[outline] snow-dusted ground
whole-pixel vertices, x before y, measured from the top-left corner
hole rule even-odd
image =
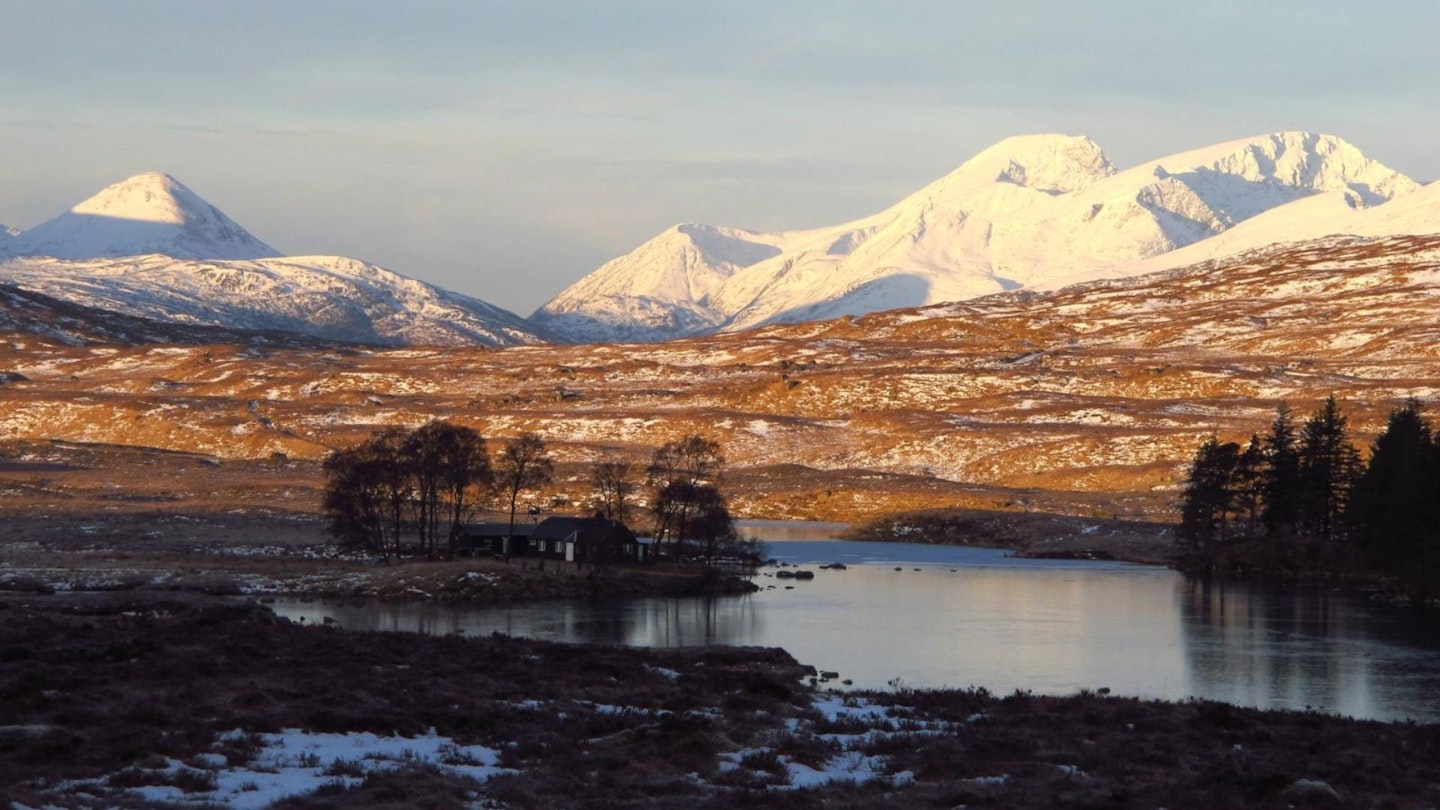
[[[367,732],[321,733],[289,728],[279,733],[256,735],[261,748],[249,762],[236,763],[217,753],[198,755],[188,764],[170,759],[160,768],[130,767],[125,774],[111,774],[97,779],[69,782],[58,786],[51,792],[72,795],[112,796],[117,792],[158,807],[221,806],[243,810],[258,810],[283,799],[308,795],[330,785],[353,787],[371,773],[422,764],[481,783],[499,774],[514,772],[498,767],[499,754],[495,749],[476,745],[457,745],[452,739],[432,734],[421,737],[382,736]],[[123,780],[147,783],[117,790],[109,785]],[[246,733],[238,729],[217,740],[217,748],[229,737],[245,737]]]
[[[413,427],[433,418],[457,418],[493,439],[536,430],[567,462],[590,463],[608,446],[641,457],[664,442],[697,430],[721,441],[733,469],[795,464],[823,471],[863,470],[958,482],[1091,491],[1168,492],[1197,445],[1213,432],[1241,439],[1264,427],[1281,399],[1303,413],[1331,392],[1356,405],[1352,424],[1362,445],[1394,401],[1435,396],[1440,329],[1433,310],[1440,293],[1440,237],[1339,237],[1257,251],[1230,259],[1123,280],[1093,282],[1051,293],[1015,293],[915,310],[871,314],[862,320],[766,327],[755,332],[657,344],[510,347],[504,350],[280,351],[232,347],[56,347],[21,335],[1,372],[19,375],[0,396],[0,437],[136,444],[253,459],[275,453],[314,458],[387,425]],[[864,476],[858,474],[829,501],[795,500],[794,508],[870,509]],[[819,512],[767,512],[801,517]]]
[[[58,797],[92,800],[139,799],[154,807],[225,807],[240,810],[258,810],[280,800],[305,796],[330,787],[355,787],[369,774],[415,766],[431,767],[443,773],[475,780],[474,807],[490,806],[483,799],[484,783],[498,775],[518,773],[499,766],[503,746],[463,745],[433,732],[416,738],[366,732],[322,733],[293,728],[276,733],[252,734],[238,728],[219,736],[214,748],[233,750],[235,742],[253,745],[256,751],[246,762],[232,761],[221,753],[201,753],[184,762],[166,758],[162,764],[135,765],[105,776],[59,783],[48,791]],[[812,697],[811,707],[822,723],[844,725],[845,733],[819,732],[813,719],[789,718],[782,734],[799,738],[814,737],[832,746],[836,753],[823,763],[805,764],[765,746],[721,754],[714,774],[692,774],[700,784],[713,777],[733,781],[738,772],[752,784],[779,791],[813,788],[828,784],[881,782],[899,787],[915,781],[910,771],[891,772],[886,756],[864,753],[878,744],[947,733],[954,728],[952,723],[915,718],[909,709],[875,703],[863,698],[822,693]],[[586,704],[596,714],[637,714],[660,717],[670,714],[634,707]],[[565,714],[553,701],[526,700],[518,707],[530,712],[556,712],[563,721]],[[659,669],[666,678],[678,679],[681,673]]]

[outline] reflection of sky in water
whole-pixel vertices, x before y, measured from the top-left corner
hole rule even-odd
[[[791,540],[771,542],[771,555],[816,570],[814,581],[779,580],[769,568],[756,581],[765,589],[753,596],[712,599],[651,599],[609,603],[547,602],[481,609],[433,603],[366,604],[278,602],[277,613],[314,622],[329,615],[346,628],[483,635],[495,632],[553,640],[664,646],[722,643],[784,647],[802,661],[853,679],[857,686],[884,688],[895,677],[912,687],[983,685],[1003,694],[1020,688],[1055,694],[1108,686],[1117,693],[1176,699],[1197,696],[1266,707],[1315,708],[1367,717],[1440,720],[1440,638],[1433,623],[1419,627],[1411,614],[1370,605],[1354,597],[1317,589],[1269,589],[1244,583],[1206,588],[1167,570],[1110,563],[1017,560],[1002,551],[934,546]],[[817,564],[844,561],[849,570],[819,570]]]

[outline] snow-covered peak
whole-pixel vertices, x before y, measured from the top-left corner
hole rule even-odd
[[[106,188],[72,208],[73,213],[100,216],[137,221],[154,222],[182,225],[201,215],[209,206],[192,191],[169,175],[161,172],[148,172],[133,176]]]
[[[748,266],[780,252],[770,237],[741,229],[682,222],[668,229],[625,256],[612,261],[552,302],[563,307],[563,302],[572,295],[642,294],[661,300],[706,300],[736,269]]]
[[[176,179],[158,171],[134,176],[106,188],[53,219],[20,234],[10,246],[10,252],[23,255],[78,259],[157,254],[189,259],[252,259],[280,255],[274,248],[269,247]]]
[[[981,184],[1003,182],[1052,194],[1067,193],[1079,190],[1114,174],[1116,169],[1099,145],[1087,137],[1055,134],[1039,134],[1008,138],[988,148],[963,164],[936,185]]]
[[[1359,149],[1337,136],[1291,131],[1231,141],[1150,161],[1118,174],[1081,196],[1098,199],[1117,193],[1126,194],[1173,179],[1222,204],[1249,197],[1237,208],[1237,221],[1281,202],[1329,190],[1354,192],[1361,207],[1381,203],[1420,188],[1415,181],[1364,155]],[[1278,190],[1283,200],[1272,197]]]
[[[1241,177],[1252,182],[1277,183],[1313,192],[1350,190],[1358,193],[1365,206],[1378,204],[1419,189],[1418,183],[1363,154],[1357,147],[1336,136],[1296,131],[1273,134],[1233,144],[1238,148],[1211,164],[1212,171]]]
[[[694,223],[683,223],[671,227],[628,254],[611,261],[562,292],[531,316],[532,323],[575,340],[625,340],[686,335],[714,328],[722,319],[710,308],[715,295],[737,271],[782,253],[783,236]]]

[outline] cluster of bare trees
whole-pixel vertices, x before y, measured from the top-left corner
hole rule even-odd
[[[688,540],[706,561],[715,556],[718,544],[734,536],[733,522],[726,502],[718,487],[719,476],[725,462],[718,443],[698,435],[692,435],[663,445],[654,451],[647,473],[647,483],[652,491],[651,509],[655,523],[655,536],[657,543],[669,542],[676,553]]]
[[[332,533],[343,541],[364,547],[384,557],[412,553],[433,557],[453,557],[458,530],[485,498],[497,494],[509,508],[512,528],[520,496],[551,481],[553,464],[540,437],[529,432],[507,442],[492,462],[485,439],[470,428],[437,419],[416,429],[386,428],[358,446],[333,453],[325,462],[327,481],[324,504]]]
[[[385,428],[360,445],[333,453],[324,465],[328,479],[324,505],[333,535],[387,557],[409,553],[433,557],[453,557],[460,528],[487,499],[508,512],[511,535],[524,497],[553,481],[554,464],[540,436],[528,432],[506,442],[492,458],[484,438],[471,428],[444,421],[434,421],[413,430]],[[590,470],[595,515],[627,524],[643,515],[650,519],[654,538],[665,556],[709,562],[743,555],[748,548],[738,536],[719,482],[725,460],[718,443],[695,434],[659,446],[644,471],[620,454],[607,454]],[[647,499],[642,513],[636,505],[643,491]]]

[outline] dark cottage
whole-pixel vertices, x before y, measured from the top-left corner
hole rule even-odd
[[[530,537],[530,556],[574,562],[597,563],[634,562],[641,560],[641,548],[634,533],[621,523],[612,520],[597,518],[551,517],[541,522]]]
[[[461,527],[456,542],[456,553],[472,556],[501,556],[507,553],[505,546],[507,539],[512,537],[509,522],[482,522],[466,524]],[[512,556],[526,556],[530,550],[530,538],[537,528],[535,523],[517,521],[514,526],[513,535],[508,553]]]

